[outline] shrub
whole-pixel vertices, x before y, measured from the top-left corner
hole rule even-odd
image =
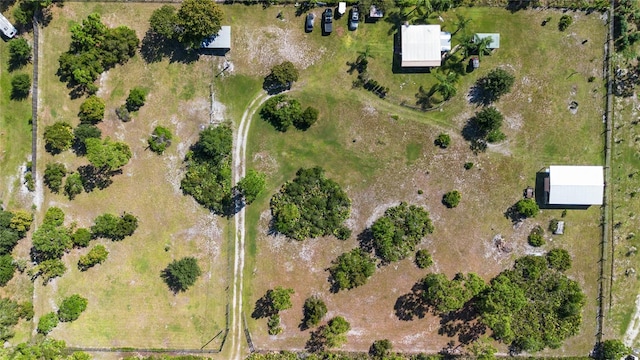
[[[33,318],[34,314],[34,310],[33,303],[30,301],[26,301],[20,304],[19,305],[18,312],[18,316],[23,319],[29,321]]]
[[[131,120],[131,116],[129,111],[126,106],[127,105],[122,105],[115,110],[116,114],[119,119],[124,122],[128,122]]]
[[[307,107],[300,115],[293,120],[293,124],[297,129],[305,131],[313,125],[317,120],[319,115],[319,111],[315,108],[311,107]]]
[[[299,75],[298,71],[293,64],[289,61],[285,61],[282,63],[274,66],[271,70],[270,74],[265,77],[263,87],[266,90],[272,92],[279,92],[290,88],[292,83],[298,80]]]
[[[424,249],[421,249],[416,252],[415,258],[415,262],[418,268],[423,269],[425,269],[429,267],[433,264],[433,260],[431,255],[428,250]]]
[[[65,322],[71,322],[77,320],[82,312],[84,312],[88,303],[88,299],[84,298],[77,294],[74,294],[69,297],[65,298],[60,305],[58,312],[58,317],[60,321]]]
[[[369,354],[375,359],[386,359],[390,353],[392,349],[392,344],[387,338],[382,340],[378,340],[373,342],[369,350]]]
[[[457,207],[461,199],[461,194],[458,190],[455,190],[448,192],[443,196],[442,203],[449,208],[453,208]]]
[[[539,207],[534,199],[521,199],[516,203],[515,208],[520,215],[524,217],[535,217],[539,212]]]
[[[328,269],[331,275],[331,281],[334,287],[338,290],[351,289],[365,284],[370,276],[372,276],[375,270],[375,262],[371,257],[360,248],[356,248],[349,252],[344,253],[332,262],[332,266]]]
[[[340,346],[346,342],[346,338],[345,334],[350,330],[350,323],[340,316],[336,316],[330,320],[325,328],[323,329],[322,334],[326,341],[326,345],[331,348]]]
[[[101,237],[113,240],[121,240],[128,236],[131,236],[137,228],[138,224],[138,220],[134,215],[126,213],[119,217],[108,213],[100,215],[94,220],[94,224],[91,228],[92,237],[97,238]]]
[[[352,230],[345,226],[341,226],[334,231],[334,235],[340,240],[346,240],[350,238],[352,234]]]
[[[539,247],[544,245],[545,243],[544,236],[543,238],[544,230],[539,226],[535,226],[531,231],[528,237],[528,244],[534,247]]]
[[[185,291],[196,282],[197,278],[202,274],[201,270],[197,263],[196,259],[192,257],[186,257],[179,260],[175,260],[169,264],[162,274],[162,278],[171,290],[176,293]]]
[[[79,228],[73,233],[72,237],[72,241],[74,246],[79,247],[84,247],[88,246],[92,237],[91,233],[88,229],[84,228]]]
[[[171,145],[172,135],[171,131],[166,128],[161,126],[157,126],[151,135],[148,140],[149,148],[153,151],[159,154],[163,154],[167,147]]]
[[[321,319],[325,316],[327,312],[327,308],[325,303],[320,299],[316,297],[311,297],[306,299],[303,308],[303,315],[304,313],[303,323],[304,327],[308,328],[316,326],[319,324]]]
[[[143,88],[137,87],[133,87],[135,88],[131,89],[129,95],[126,100],[126,109],[130,112],[138,111],[146,102],[146,98],[147,92]]]
[[[28,63],[31,59],[32,55],[32,50],[29,44],[26,39],[22,38],[16,38],[12,40],[8,44],[10,59],[9,61],[10,65],[10,70],[16,69],[21,67]]]
[[[27,74],[17,74],[12,78],[11,83],[12,88],[11,89],[11,99],[18,100],[22,100],[28,97],[31,89],[31,77]]]
[[[91,95],[82,103],[80,107],[80,111],[78,115],[80,119],[81,123],[93,125],[103,120],[104,116],[105,106],[104,100],[103,100],[95,95]]]
[[[436,146],[438,146],[443,149],[444,149],[450,146],[451,140],[450,136],[448,134],[440,133],[434,142]]]
[[[44,217],[43,224],[48,225],[50,225],[56,227],[63,225],[65,217],[64,213],[60,208],[56,207],[49,207],[46,212]]]
[[[282,328],[280,326],[280,318],[279,314],[274,314],[269,317],[268,322],[268,331],[269,335],[277,335],[281,333],[282,332]]]
[[[28,190],[32,192],[35,191],[35,181],[33,177],[33,173],[31,171],[27,171],[24,176],[25,185],[27,189]]]
[[[573,20],[574,19],[570,16],[565,14],[566,15],[562,15],[559,21],[558,26],[558,27],[560,31],[564,31],[572,24]]]
[[[78,263],[78,267],[81,271],[85,271],[94,266],[100,264],[106,260],[109,253],[106,248],[102,245],[97,245],[90,250],[88,254],[80,257]]]
[[[490,102],[496,101],[502,96],[508,93],[515,82],[515,77],[505,70],[500,68],[497,68],[490,71],[485,77],[478,80],[478,84],[484,93],[485,101]]]
[[[57,314],[53,311],[42,316],[39,320],[37,328],[38,333],[46,335],[54,329],[58,324],[59,320]]]
[[[547,261],[550,268],[555,269],[559,271],[565,271],[571,268],[572,262],[571,258],[567,250],[563,249],[556,248],[549,251],[546,255]]]
[[[113,141],[107,137],[106,139],[102,140],[94,138],[89,138],[85,140],[86,151],[87,158],[91,164],[98,169],[105,171],[115,171],[128,163],[133,154],[132,153],[129,145],[123,142]]]
[[[74,138],[73,131],[71,125],[65,122],[57,122],[52,125],[45,127],[44,133],[45,147],[47,151],[53,154],[57,154],[70,148],[72,144]]]
[[[550,232],[554,233],[556,232],[558,228],[559,222],[557,219],[551,219],[549,225],[549,231],[552,231]]]
[[[488,143],[496,143],[502,141],[506,139],[506,136],[501,130],[497,129],[491,131],[487,134],[486,139]]]
[[[384,216],[376,220],[371,226],[371,230],[373,241],[373,245],[376,255],[386,262],[398,261],[408,256],[415,248],[425,236],[433,232],[434,228],[430,219],[427,211],[420,207],[402,202],[398,206],[392,207],[386,210]]]
[[[487,137],[491,133],[495,131],[499,131],[504,119],[503,115],[494,107],[485,107],[480,111],[476,114],[474,119],[480,133],[481,137]]]
[[[70,174],[67,178],[65,182],[64,191],[70,200],[72,200],[78,195],[82,193],[83,189],[83,184],[82,179],[80,174],[76,172]]]
[[[460,309],[470,300],[485,290],[486,286],[482,278],[472,272],[466,275],[459,273],[450,281],[444,274],[430,273],[421,281],[421,288],[424,289],[424,300],[438,312],[446,313]]]
[[[260,110],[260,115],[264,120],[268,122],[277,130],[285,133],[292,124],[300,122],[300,118],[302,114],[302,110],[301,105],[298,100],[290,98],[285,94],[281,94],[268,99]]]
[[[246,174],[237,184],[237,188],[240,193],[244,198],[247,204],[251,204],[256,199],[259,194],[263,192],[266,187],[266,174],[257,171],[253,169],[249,169]]]
[[[0,286],[4,287],[13,277],[16,269],[15,263],[11,255],[7,254],[0,256]]]
[[[325,177],[323,168],[318,167],[308,169],[299,169],[296,173],[296,178],[284,184],[278,193],[272,197],[270,205],[272,214],[274,218],[274,226],[277,231],[293,239],[300,240],[334,234],[339,228],[343,227],[343,222],[349,217],[351,202],[344,190],[334,181]]]
[[[66,174],[66,168],[64,164],[60,163],[49,163],[46,167],[44,174],[44,182],[49,188],[53,193],[58,193],[62,185],[62,181]]]
[[[50,280],[61,276],[65,273],[67,269],[62,260],[56,258],[54,259],[50,259],[43,261],[36,266],[33,270],[35,272],[34,275],[40,275],[43,280],[43,284],[46,285]]]
[[[473,169],[474,163],[472,162],[466,162],[464,165],[464,169],[466,170],[470,170],[472,167]]]

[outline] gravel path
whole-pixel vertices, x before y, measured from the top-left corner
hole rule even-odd
[[[245,357],[242,350],[242,344],[243,328],[242,324],[243,312],[243,281],[244,259],[245,233],[245,209],[243,204],[236,204],[239,208],[235,216],[235,228],[236,230],[234,252],[233,285],[231,312],[232,316],[231,327],[231,355],[230,359],[236,360],[240,360]],[[260,92],[252,101],[243,114],[237,133],[237,137],[234,145],[233,154],[233,183],[234,185],[245,176],[246,168],[246,142],[251,121],[255,113],[260,107],[269,97],[265,92]]]

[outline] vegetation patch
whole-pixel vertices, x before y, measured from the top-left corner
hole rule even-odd
[[[175,260],[164,269],[162,273],[162,278],[170,289],[175,293],[184,292],[195,283],[197,279],[202,273],[196,259],[192,257],[186,257],[179,260]]]
[[[336,182],[325,177],[323,168],[315,167],[310,169],[299,169],[296,173],[296,178],[284,184],[278,193],[273,196],[270,204],[273,217],[275,230],[293,239],[300,240],[322,236],[334,235],[341,239],[349,238],[351,231],[342,224],[349,217],[351,202],[347,195]]]
[[[370,255],[358,247],[349,252],[341,254],[337,259],[332,262],[332,265],[329,269],[331,276],[330,280],[332,284],[332,289],[336,292],[340,290],[348,290],[365,284],[375,271],[375,261]]]

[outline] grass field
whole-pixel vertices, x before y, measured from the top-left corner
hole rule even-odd
[[[179,187],[183,171],[182,160],[189,147],[197,138],[198,131],[210,121],[210,87],[219,64],[215,58],[203,58],[199,61],[164,61],[148,64],[138,54],[125,65],[114,68],[101,77],[98,95],[107,101],[105,120],[99,125],[104,135],[128,143],[133,151],[133,158],[107,189],[81,194],[74,200],[45,191],[45,206],[59,206],[67,213],[67,223],[75,222],[82,227],[90,226],[94,217],[105,212],[120,213],[127,211],[139,217],[139,227],[134,235],[119,242],[101,241],[110,253],[106,263],[82,273],[76,267],[78,257],[89,250],[73,250],[63,258],[69,269],[65,275],[45,286],[38,282],[35,291],[36,315],[41,315],[54,309],[62,298],[77,293],[90,299],[87,311],[75,322],[58,326],[52,333],[53,338],[65,340],[69,346],[199,349],[225,327],[226,288],[228,279],[227,258],[227,222],[212,215],[189,197],[183,195]],[[150,14],[159,4],[91,3],[77,2],[54,8],[53,21],[42,31],[41,108],[41,127],[61,120],[78,124],[77,113],[82,99],[70,100],[69,91],[56,75],[59,55],[66,50],[70,41],[69,25],[80,21],[92,12],[100,12],[104,23],[111,27],[125,25],[134,29],[140,39],[144,36]],[[159,274],[172,260],[195,255],[204,273],[188,292],[173,295],[161,279]],[[135,86],[141,86],[149,90],[146,105],[126,124],[116,118],[115,109],[125,101],[130,89]],[[161,157],[148,150],[146,140],[156,125],[169,127],[174,135],[173,145]],[[62,161],[70,170],[87,163],[86,158],[80,158],[70,152],[52,156],[41,149],[40,172],[48,162]],[[215,350],[220,344],[220,337],[206,348]]]
[[[557,247],[567,248],[575,260],[569,275],[581,283],[588,298],[580,334],[568,340],[561,349],[544,354],[567,355],[587,355],[595,341],[595,327],[600,209],[595,206],[586,211],[569,210],[565,220],[569,227],[564,236],[547,236],[547,245],[539,251],[526,245],[526,236],[536,223],[546,228],[550,219],[561,217],[561,210],[545,210],[537,217],[515,227],[503,213],[521,197],[522,189],[535,183],[535,173],[550,164],[603,164],[602,133],[603,92],[601,74],[605,26],[599,15],[572,14],[575,23],[564,33],[558,31],[556,22],[543,27],[539,24],[549,15],[556,21],[562,13],[553,11],[525,11],[513,13],[501,9],[477,8],[455,10],[473,19],[470,31],[501,32],[501,49],[483,59],[481,69],[460,79],[458,95],[439,111],[426,113],[414,112],[361,90],[350,89],[355,75],[348,75],[346,61],[352,61],[369,44],[375,56],[368,65],[378,82],[388,85],[396,98],[412,99],[419,86],[433,83],[432,74],[392,74],[393,37],[388,35],[391,23],[362,24],[356,32],[346,31],[346,21],[337,21],[333,35],[323,38],[317,30],[307,36],[302,33],[303,17],[294,17],[294,8],[265,9],[254,27],[262,29],[264,56],[253,55],[254,25],[237,30],[231,59],[238,74],[264,75],[258,70],[288,58],[304,70],[291,92],[304,106],[311,105],[320,109],[320,120],[307,132],[278,133],[256,116],[251,129],[248,154],[253,167],[268,173],[269,189],[247,212],[251,242],[246,271],[252,276],[245,303],[252,305],[270,288],[281,286],[294,288],[293,308],[282,313],[284,332],[277,336],[267,336],[266,320],[248,320],[254,342],[259,349],[303,349],[310,332],[297,329],[302,317],[302,303],[309,295],[320,295],[328,305],[329,316],[344,315],[352,324],[344,350],[366,351],[374,339],[389,338],[399,351],[440,351],[452,338],[438,335],[439,318],[431,316],[408,322],[399,320],[393,312],[396,300],[427,272],[417,269],[410,259],[380,268],[365,286],[346,292],[330,293],[326,269],[339,254],[357,246],[356,236],[389,207],[405,200],[428,208],[436,229],[421,246],[430,250],[436,262],[431,271],[444,272],[450,277],[459,272],[476,272],[487,280],[510,265],[516,257]],[[347,241],[325,238],[296,242],[268,235],[270,196],[301,167],[320,166],[346,189],[354,204],[348,223],[355,235]],[[486,153],[474,155],[459,131],[478,108],[467,101],[467,92],[476,79],[498,65],[514,72],[517,81],[511,93],[495,104],[505,117],[506,142],[490,146]],[[440,203],[443,193],[456,188],[463,193],[460,207],[448,210]],[[244,7],[224,7],[233,20],[247,25],[256,16]],[[443,151],[432,143],[440,131],[451,134],[453,146]],[[507,254],[499,251],[491,240],[500,233],[514,250]],[[571,101],[579,102],[578,114],[570,114],[568,106]],[[268,41],[269,33],[280,36],[280,47]],[[445,13],[445,24],[456,18],[454,13]],[[463,168],[464,162],[476,164],[470,171]],[[285,21],[275,19],[278,12],[282,10]],[[586,80],[591,76],[597,77],[593,83]]]

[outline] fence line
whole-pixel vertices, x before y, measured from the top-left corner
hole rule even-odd
[[[32,95],[32,141],[31,172],[34,179],[36,179],[37,159],[37,145],[38,101],[38,71],[39,45],[38,47],[39,39],[39,25],[36,15],[33,18],[33,35],[34,39],[33,54],[33,70]]]
[[[247,325],[246,316],[246,315],[243,311],[243,320],[244,330],[248,345],[251,353],[253,353],[256,351],[254,345],[252,341],[251,335],[249,329]]]

